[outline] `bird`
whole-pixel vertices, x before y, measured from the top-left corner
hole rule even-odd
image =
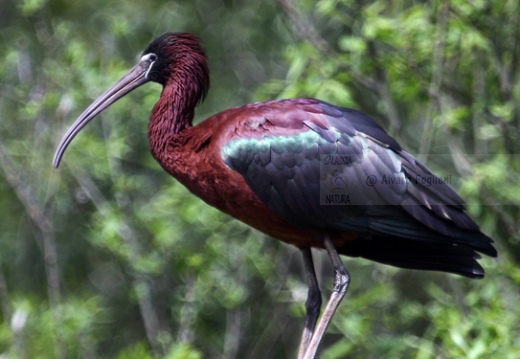
[[[498,256],[492,241],[467,214],[464,201],[449,185],[446,180],[433,174],[426,166],[404,149],[379,125],[370,117],[356,110],[335,105],[313,98],[295,98],[253,103],[225,110],[193,126],[195,109],[206,97],[210,83],[207,57],[199,37],[185,32],[168,32],[154,39],[145,49],[136,66],[91,104],[77,119],[63,137],[56,150],[52,165],[57,169],[67,147],[84,126],[108,107],[135,89],[149,82],[159,83],[162,87],[160,98],[153,108],[148,126],[148,136],[151,154],[165,171],[208,204],[266,234],[296,247],[301,251],[308,288],[305,323],[297,355],[298,359],[314,359],[321,340],[349,286],[350,276],[340,256],[360,257],[400,268],[446,272],[477,279],[484,278],[484,270],[477,260],[481,258],[479,253],[494,257]],[[312,248],[325,250],[334,268],[333,289],[320,319],[322,296],[314,268]]]

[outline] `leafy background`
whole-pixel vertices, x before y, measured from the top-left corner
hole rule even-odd
[[[482,258],[488,276],[480,282],[453,275],[401,270],[358,259],[343,258],[353,278],[350,290],[323,342],[320,358],[520,358],[519,180],[520,70],[520,6],[516,0],[384,1],[322,0],[235,0],[121,1],[2,0],[0,10],[0,352],[5,358],[295,358],[303,322],[306,291],[299,251],[269,238],[209,207],[164,173],[149,155],[146,127],[150,110],[160,94],[160,86],[151,84],[129,95],[97,119],[73,143],[58,171],[50,167],[56,144],[77,115],[133,65],[148,42],[165,31],[189,31],[203,37],[212,73],[212,88],[206,102],[196,111],[199,120],[232,106],[273,98],[313,96],[340,105],[358,108],[372,116],[408,149],[441,175],[455,174],[462,179],[453,184],[469,203],[469,212],[496,241],[499,259]],[[314,252],[321,284],[326,296],[332,285],[332,270],[323,253]]]

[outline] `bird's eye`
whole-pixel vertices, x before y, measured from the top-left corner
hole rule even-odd
[[[142,56],[141,61],[152,62],[156,61],[157,59],[157,55],[153,53],[149,53]]]
[[[140,61],[140,66],[141,66],[146,69],[146,72],[144,76],[146,78],[148,78],[153,67],[157,59],[158,58],[156,54],[152,53],[148,53],[148,54],[143,55]]]

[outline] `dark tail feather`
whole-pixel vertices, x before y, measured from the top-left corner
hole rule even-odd
[[[377,237],[370,239],[358,239],[349,243],[342,247],[338,248],[339,253],[349,256],[365,258],[382,263],[398,267],[410,269],[442,271],[457,274],[471,278],[479,279],[484,277],[484,270],[476,260],[482,258],[473,250],[466,247],[443,243],[421,242],[414,240],[387,238],[389,237]]]

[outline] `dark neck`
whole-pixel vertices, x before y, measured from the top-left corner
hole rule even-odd
[[[149,139],[153,156],[159,160],[172,151],[168,146],[172,138],[191,126],[194,115],[194,109],[199,101],[204,98],[209,86],[209,73],[204,52],[197,43],[191,40],[175,49],[174,61],[168,66],[164,66],[161,71],[163,81],[157,81],[163,84],[163,90],[160,98],[152,112],[148,130]]]
[[[151,151],[154,158],[158,159],[168,151],[167,145],[172,136],[181,133],[186,127],[191,127],[195,108],[198,98],[193,98],[196,94],[190,92],[180,78],[176,81],[171,81],[164,86],[161,96],[159,100],[154,107],[148,127],[148,135]]]

